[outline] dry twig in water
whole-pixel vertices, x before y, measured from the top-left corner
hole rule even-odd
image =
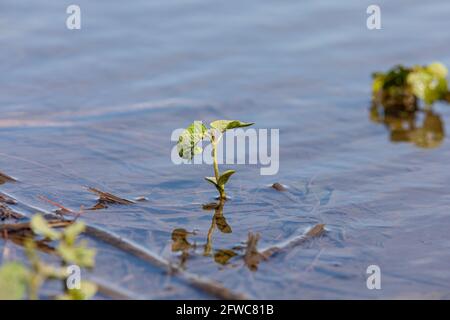
[[[13,178],[1,172],[0,173],[0,184],[3,184],[7,182],[14,182],[17,181]]]
[[[6,195],[7,194],[0,193],[0,203],[13,204],[17,204],[17,201],[14,199]]]
[[[318,237],[324,234],[325,230],[325,224],[317,224],[305,233],[300,235],[301,236],[296,236],[276,246],[271,247],[263,250],[261,254],[266,258],[268,258],[282,251],[286,251],[302,244],[308,241],[313,238]]]
[[[9,208],[6,204],[2,203],[0,203],[0,220],[13,219],[20,219],[24,217],[25,216],[21,214],[16,212]]]
[[[129,205],[134,203],[135,202],[122,198],[118,197],[110,193],[102,191],[92,187],[89,187],[88,190],[93,193],[98,195],[99,197],[97,204],[89,210],[95,210],[100,209],[107,208],[107,204],[114,204]]]
[[[165,259],[153,253],[145,248],[128,241],[115,234],[95,226],[89,225],[87,222],[85,234],[105,243],[109,244],[120,250],[121,250],[165,271],[169,274],[173,274],[190,285],[201,290],[205,293],[220,299],[233,300],[237,300],[248,299],[245,295],[231,290],[219,283],[208,278],[203,277],[187,272],[165,260]],[[42,215],[47,219],[49,225],[54,228],[68,226],[72,221],[61,220],[61,217],[53,213],[46,213]],[[0,224],[0,232],[6,229],[9,233],[27,230],[31,231],[29,223],[17,223],[15,224]]]

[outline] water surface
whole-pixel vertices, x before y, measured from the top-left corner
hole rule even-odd
[[[48,212],[55,208],[38,197],[45,196],[74,210],[95,205],[96,197],[85,189],[89,185],[129,199],[145,195],[148,201],[129,206],[113,205],[104,210],[88,211],[82,217],[90,224],[104,228],[172,262],[180,263],[183,254],[171,251],[173,230],[197,231],[187,239],[194,246],[183,266],[191,273],[205,276],[252,298],[450,298],[450,238],[448,234],[450,198],[449,143],[446,136],[438,148],[426,149],[407,143],[392,143],[384,126],[370,121],[370,73],[398,64],[424,64],[438,60],[450,66],[449,1],[378,1],[382,9],[382,31],[366,29],[366,9],[371,1],[235,1],[217,2],[195,0],[159,1],[77,1],[82,10],[82,30],[70,31],[65,28],[65,8],[73,2],[41,0],[22,4],[9,0],[2,0],[0,12],[0,170],[19,181],[0,185],[0,190],[19,200],[19,210],[28,215],[34,213],[30,206]],[[238,170],[228,186],[232,200],[226,203],[222,212],[232,232],[213,231],[210,255],[203,254],[214,211],[204,211],[201,205],[213,201],[216,193],[202,178],[212,173],[211,166],[175,166],[170,159],[172,130],[186,126],[194,120],[208,121],[222,118],[256,122],[256,128],[280,128],[280,172],[275,176],[260,176],[258,166],[224,166]],[[188,284],[131,255],[91,238],[90,242],[98,249],[97,266],[90,276],[111,283],[138,298],[212,298]],[[327,234],[261,263],[255,272],[246,267],[236,247],[244,245],[249,232],[260,232],[259,248],[267,248],[300,234],[318,222],[326,224]],[[382,269],[382,290],[366,289],[366,268],[373,263]],[[450,122],[450,108],[438,103],[433,109],[445,126]],[[224,249],[238,253],[224,264],[217,263]],[[282,193],[268,187],[276,181],[289,187]],[[9,243],[13,256],[21,258],[21,248]]]

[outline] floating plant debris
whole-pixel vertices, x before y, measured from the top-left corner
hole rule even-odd
[[[317,224],[306,232],[304,239],[307,240],[314,237],[318,237],[324,234],[325,232],[325,224]]]
[[[372,97],[372,105],[370,109],[370,117],[372,121],[384,124],[390,132],[390,139],[394,142],[413,142],[417,147],[430,148],[439,146],[445,137],[444,125],[440,116],[432,110],[432,104],[437,101],[445,101],[450,102],[450,95],[446,78],[448,73],[447,69],[442,63],[433,63],[427,66],[415,66],[410,68],[402,66],[396,66],[387,72],[373,74]],[[423,100],[423,105],[419,102]]]
[[[0,224],[0,232],[6,231],[9,233],[25,231],[31,231],[32,229],[30,223],[31,222],[22,222],[24,223],[4,224]],[[52,219],[50,220],[46,220],[47,224],[52,228],[60,228],[65,227],[71,224],[73,222],[69,221],[63,221],[59,219]]]
[[[78,214],[60,204],[47,198],[43,196],[40,196],[39,198],[44,201],[49,203],[54,206],[58,208],[54,212],[59,215],[61,216],[68,215],[76,215]]]
[[[426,105],[432,105],[435,101],[442,100],[449,101],[449,94],[447,80],[448,70],[443,64],[435,62],[427,66],[419,66],[407,67],[399,65],[394,67],[385,73],[377,72],[373,74],[373,79],[372,90],[374,98],[378,100],[386,107],[401,107],[414,108],[418,99],[423,100]]]
[[[114,204],[129,205],[134,203],[135,202],[122,198],[118,197],[110,193],[101,191],[95,188],[89,187],[88,190],[93,193],[97,194],[99,197],[97,204],[93,206],[90,210],[94,210],[107,208],[109,203],[110,204]]]

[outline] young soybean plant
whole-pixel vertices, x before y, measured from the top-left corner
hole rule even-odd
[[[196,121],[186,128],[179,137],[177,148],[179,156],[184,159],[192,160],[195,155],[202,152],[202,148],[198,146],[198,143],[203,140],[207,139],[211,142],[214,172],[214,177],[205,177],[206,180],[215,186],[219,193],[219,200],[226,200],[225,185],[228,181],[231,175],[236,172],[233,170],[226,170],[221,174],[218,167],[217,148],[219,142],[225,132],[232,129],[246,127],[253,125],[253,123],[248,123],[237,120],[217,120],[210,123],[210,126],[209,130],[201,121]]]

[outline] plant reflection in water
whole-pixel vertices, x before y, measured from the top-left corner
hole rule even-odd
[[[228,223],[224,215],[223,210],[226,201],[222,199],[217,202],[203,205],[203,209],[207,211],[215,211],[211,223],[206,236],[206,241],[203,247],[202,256],[207,257],[212,257],[216,263],[222,266],[226,266],[235,267],[239,264],[230,265],[230,260],[235,257],[242,257],[245,264],[251,271],[256,271],[261,258],[260,254],[256,248],[259,238],[259,234],[249,233],[249,238],[245,245],[241,246],[237,246],[230,248],[213,250],[213,237],[216,227],[221,233],[228,234],[232,233],[232,228]],[[186,269],[186,264],[191,255],[195,255],[196,251],[198,247],[195,243],[191,243],[188,238],[191,235],[195,235],[196,231],[190,232],[181,228],[177,228],[172,231],[172,252],[181,252],[179,266]]]
[[[443,142],[445,135],[444,124],[442,118],[429,107],[420,109],[415,102],[410,106],[398,104],[394,105],[387,103],[374,101],[370,109],[370,119],[374,122],[384,124],[390,133],[390,140],[393,142],[407,142],[412,143],[421,148],[433,148],[437,147]]]

